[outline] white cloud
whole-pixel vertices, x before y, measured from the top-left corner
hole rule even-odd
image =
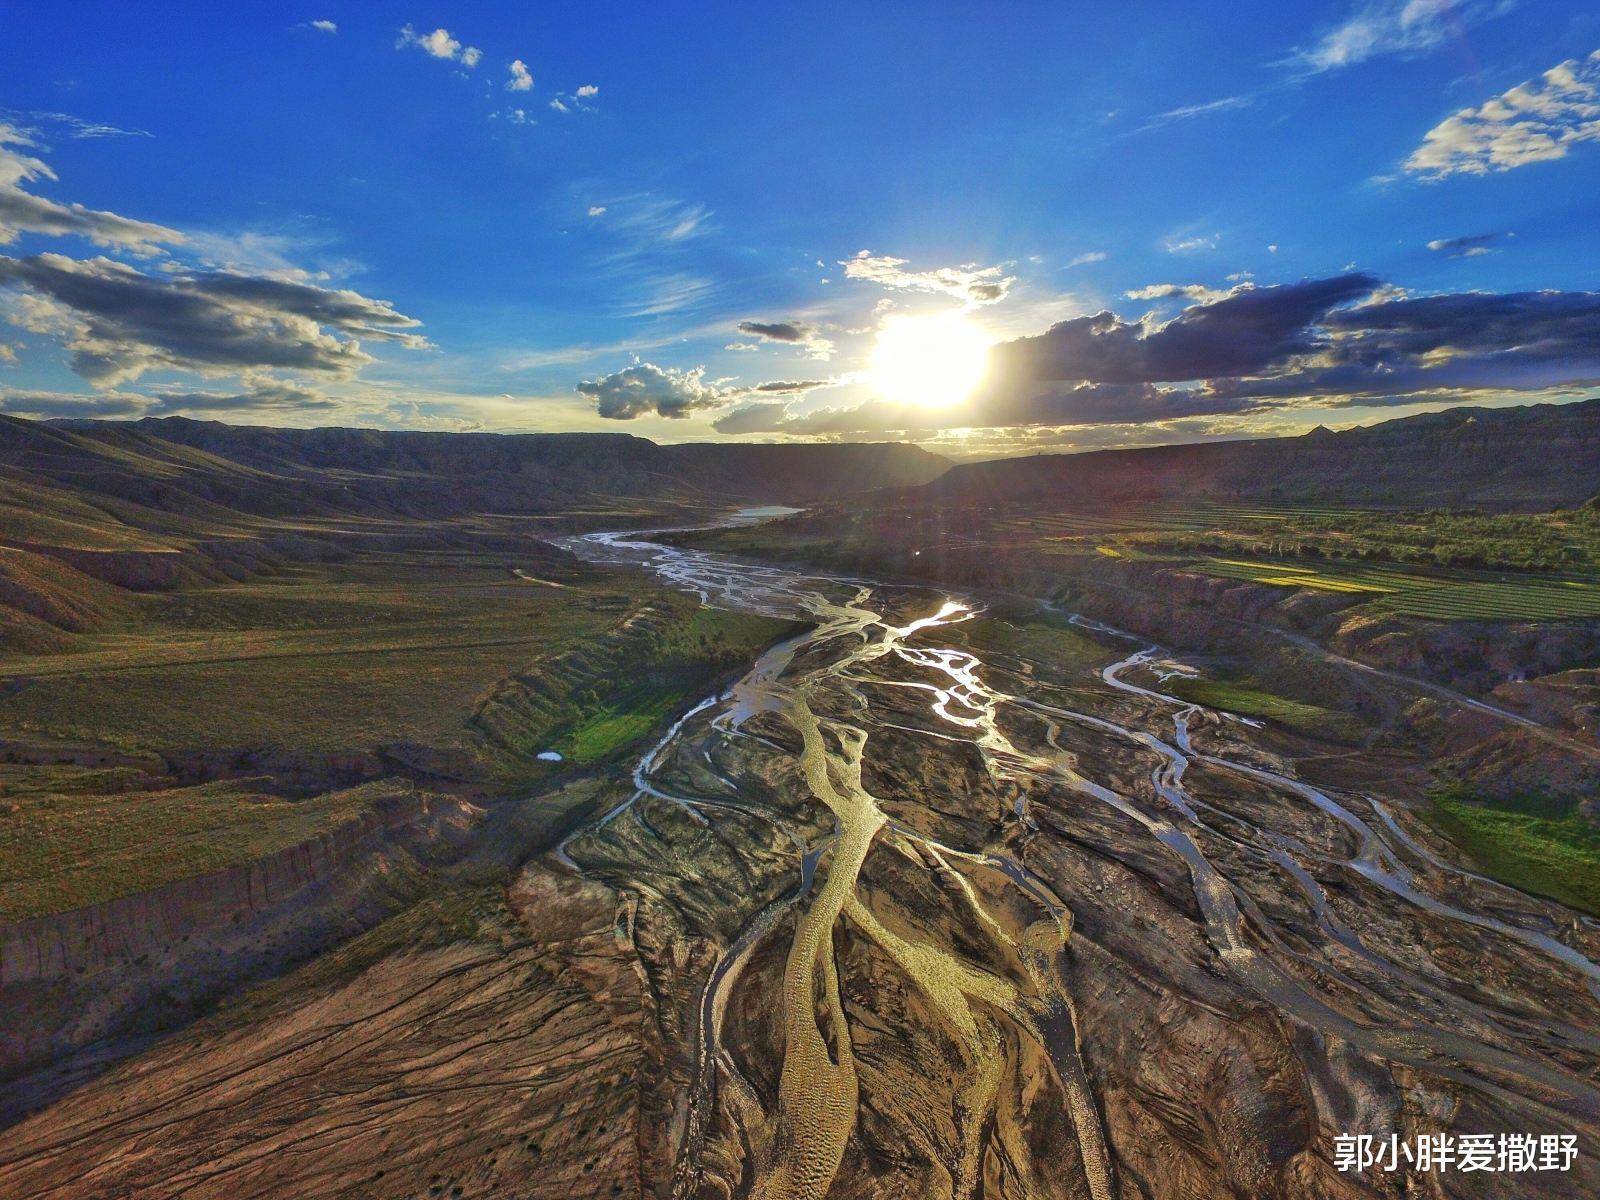
[[[533,88],[533,78],[525,63],[517,58],[510,63],[508,69],[510,77],[506,85],[507,90],[516,91],[527,91]]]
[[[1158,114],[1147,122],[1141,129],[1150,130],[1169,123],[1186,120],[1215,113],[1248,107],[1255,102],[1255,97],[1248,95],[1232,95],[1209,101],[1177,107]]]
[[[1170,253],[1178,254],[1193,253],[1198,251],[1216,249],[1220,238],[1218,234],[1169,238],[1165,243],[1165,249]]]
[[[1459,37],[1464,29],[1502,14],[1514,6],[1516,0],[1372,0],[1339,24],[1325,31],[1315,43],[1294,53],[1286,64],[1302,72],[1313,74],[1349,67],[1375,58],[1390,56],[1408,56],[1424,53],[1450,38]]]
[[[1094,263],[1106,260],[1108,256],[1104,251],[1092,251],[1077,255],[1066,264],[1067,268]]]
[[[143,254],[153,253],[158,245],[184,242],[184,235],[177,230],[103,211],[89,209],[79,204],[63,204],[24,190],[21,184],[56,179],[54,172],[41,160],[17,148],[36,146],[29,134],[8,124],[0,124],[0,245],[13,244],[23,232],[55,237],[80,236],[100,246]]]
[[[607,210],[606,205],[590,205],[587,211],[587,215],[592,218],[596,218],[605,214]]]
[[[482,53],[477,47],[465,46],[442,27],[421,35],[408,23],[401,30],[395,47],[399,49],[414,47],[433,57],[448,61],[454,61],[469,69],[473,68],[481,61]]]
[[[1476,107],[1461,109],[1428,132],[1420,146],[1405,160],[1405,170],[1435,180],[1455,174],[1481,175],[1565,157],[1573,146],[1600,139],[1600,53],[1599,49],[1584,59],[1570,59]]]
[[[75,139],[90,139],[125,136],[149,138],[153,136],[149,131],[141,129],[128,129],[102,122],[88,120],[63,112],[43,110],[31,110],[24,113],[9,114],[0,109],[0,117],[12,115],[32,126],[46,126]]]
[[[704,234],[712,212],[702,204],[644,194],[611,200],[615,210],[606,225],[611,230],[626,235],[629,240],[639,246],[681,243]],[[599,206],[605,212],[608,206]]]
[[[595,112],[594,106],[588,102],[598,95],[599,89],[596,85],[586,84],[571,92],[558,94],[549,101],[549,107],[554,111],[565,114],[576,112]]]
[[[1222,299],[1232,293],[1227,289],[1216,289],[1198,284],[1183,285],[1170,283],[1158,283],[1125,292],[1126,298],[1138,300],[1171,299],[1178,298],[1207,303]]]
[[[886,288],[945,294],[971,305],[989,304],[1003,299],[1015,282],[1015,277],[1006,275],[1000,266],[980,267],[976,264],[917,271],[905,270],[909,260],[886,255],[874,255],[868,250],[861,250],[851,258],[840,262],[846,278],[876,283]]]
[[[793,396],[830,385],[836,381],[819,379],[775,380],[752,385],[736,385],[725,379],[706,381],[704,365],[688,370],[664,368],[648,362],[636,361],[631,367],[577,385],[578,393],[595,401],[597,415],[605,419],[626,420],[652,415],[673,419],[686,418],[691,412],[726,406],[734,400],[753,397]]]
[[[1514,236],[1510,233],[1485,233],[1430,240],[1426,245],[1429,250],[1453,258],[1478,257],[1496,252],[1496,243]]]
[[[338,29],[336,22],[326,19],[317,19],[301,23],[294,28],[308,30],[330,35],[337,35]]]
[[[577,385],[577,392],[594,400],[598,415],[606,419],[626,420],[651,414],[674,419],[685,417],[692,411],[724,404],[739,391],[704,380],[705,368],[701,366],[687,371],[660,367],[648,362],[636,362],[633,366]]]
[[[434,57],[454,61],[461,49],[461,43],[450,35],[444,28],[438,28],[428,34],[419,35],[412,26],[408,24],[402,28],[396,48],[414,46]]]

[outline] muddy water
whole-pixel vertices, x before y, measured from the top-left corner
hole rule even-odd
[[[1100,625],[1108,665],[1083,680],[1044,680],[1029,663],[973,654],[957,628],[990,619],[975,600],[748,563],[654,543],[648,533],[597,533],[564,543],[589,560],[648,571],[716,606],[808,621],[812,629],[769,650],[738,683],[687,712],[637,765],[634,795],[559,848],[561,863],[633,895],[669,934],[641,949],[647,973],[693,995],[683,1006],[683,1079],[658,1081],[676,1118],[670,1191],[682,1196],[1017,1195],[1262,1194],[1363,1195],[1330,1165],[1332,1135],[1442,1130],[1576,1133],[1584,1150],[1577,1171],[1510,1194],[1591,1195],[1599,1119],[1596,939],[1568,913],[1450,865],[1395,804],[1311,788],[1260,746],[1256,727],[1163,694],[1159,650],[1117,648],[1121,634]],[[690,943],[711,947],[710,968],[686,982],[674,967]],[[1195,1093],[1227,1070],[1240,1082],[1215,1099]],[[1496,1195],[1495,1182],[1464,1179],[1459,1195]]]

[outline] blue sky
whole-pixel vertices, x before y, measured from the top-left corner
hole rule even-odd
[[[212,6],[35,5],[7,14],[0,104],[0,410],[31,415],[183,415],[250,422],[522,430],[610,429],[670,440],[730,437],[906,437],[963,455],[1133,444],[1343,425],[1453,404],[1581,398],[1599,384],[1600,15],[1583,3],[1375,1],[1330,5],[829,4],[774,10],[744,5],[250,5],[221,18]],[[936,412],[882,401],[867,366],[885,321],[955,311],[994,341],[991,377],[970,401]]]

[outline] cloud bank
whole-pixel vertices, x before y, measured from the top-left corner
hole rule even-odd
[[[210,374],[284,369],[348,377],[371,360],[358,339],[391,340],[414,350],[427,344],[414,330],[421,324],[388,304],[346,289],[332,289],[289,280],[224,272],[145,273],[105,257],[81,260],[48,253],[24,258],[0,257],[0,288],[12,293],[11,321],[29,331],[58,337],[71,350],[73,371],[97,386],[115,386],[160,368]]]
[[[1139,293],[1196,299],[1171,320],[1125,319],[1108,310],[1059,322],[1043,333],[998,344],[992,349],[987,384],[966,403],[942,409],[872,400],[856,405],[802,410],[786,402],[756,400],[725,411],[713,424],[720,433],[822,436],[935,432],[940,430],[1154,424],[1206,417],[1232,417],[1296,405],[1369,406],[1469,400],[1493,393],[1600,387],[1600,292],[1461,293],[1411,298],[1363,272],[1272,286],[1240,285],[1225,293],[1181,285],[1156,285]]]

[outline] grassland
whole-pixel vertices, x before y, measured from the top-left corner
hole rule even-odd
[[[1363,730],[1361,723],[1346,713],[1279,695],[1248,679],[1224,677],[1177,675],[1166,680],[1159,686],[1167,693],[1206,707],[1279,724],[1298,733],[1319,739],[1352,742],[1360,740]]]
[[[601,644],[585,644],[543,665],[533,690],[524,682],[514,702],[503,694],[480,707],[477,719],[480,730],[497,735],[502,744],[524,756],[542,748],[553,749],[571,762],[586,766],[610,759],[659,733],[669,718],[701,697],[714,678],[747,665],[765,645],[798,629],[794,624],[757,616],[707,609],[685,612],[676,607],[665,617],[657,607],[633,619],[624,633]],[[511,729],[504,714],[512,708]]]
[[[1188,565],[1210,574],[1276,586],[1342,593],[1369,601],[1375,610],[1434,620],[1562,620],[1600,616],[1600,514],[1591,508],[1535,514],[1482,514],[1466,512],[1396,512],[1298,505],[1200,503],[1190,506],[1137,506],[1113,512],[1010,512],[994,522],[998,536],[1033,543],[1042,553],[1057,557],[1087,554]]]
[[[624,755],[668,718],[790,626],[783,622],[701,609],[693,599],[630,576],[570,570],[561,587],[542,586],[514,576],[508,555],[464,552],[367,554],[335,564],[303,564],[241,582],[128,597],[127,612],[79,635],[61,652],[0,654],[0,920],[75,907],[247,861],[332,829],[389,795],[416,787],[493,797],[526,795],[576,765],[590,767]],[[555,700],[497,709],[496,700],[514,680],[534,681]],[[554,747],[569,763],[539,762],[536,752]]]
[[[12,786],[9,811],[0,817],[0,921],[75,908],[146,890],[168,882],[240,864],[332,830],[396,789],[391,784],[373,783],[302,798],[288,798],[263,789],[264,780],[226,780],[185,787],[132,788],[126,791],[74,790],[57,777],[31,788]]]
[[[1461,848],[1486,874],[1529,892],[1545,896],[1600,917],[1600,829],[1570,804],[1551,804],[1534,797],[1518,803],[1476,804],[1467,787],[1453,786],[1437,792],[1426,815],[1432,825]]]

